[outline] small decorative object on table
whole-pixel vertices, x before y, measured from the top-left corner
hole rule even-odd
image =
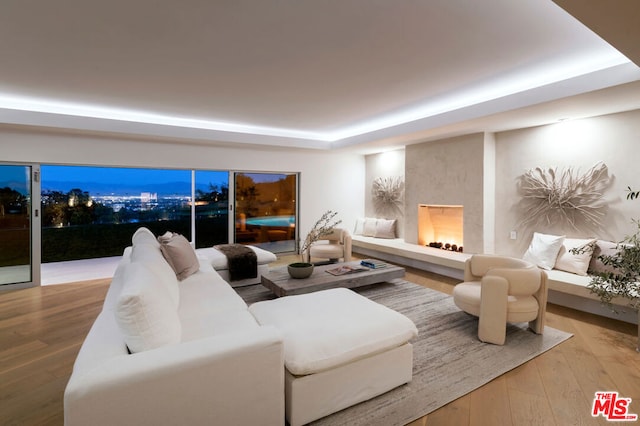
[[[302,262],[298,262],[288,265],[288,271],[292,278],[307,278],[312,274],[314,265],[310,262],[309,249],[311,245],[322,237],[331,234],[336,225],[340,224],[342,220],[332,221],[337,214],[337,213],[328,209],[314,225],[307,235],[300,249],[300,253]],[[305,272],[301,272],[304,268]]]
[[[378,269],[383,268],[387,266],[387,264],[381,261],[374,259],[365,259],[360,262],[360,264],[366,267],[374,269]]]
[[[307,278],[313,274],[314,265],[310,263],[306,262],[295,262],[297,263],[292,263],[287,266],[288,273],[292,278],[296,278],[300,279]]]
[[[354,273],[368,271],[370,268],[362,266],[343,265],[332,269],[325,271],[331,274],[337,276]]]

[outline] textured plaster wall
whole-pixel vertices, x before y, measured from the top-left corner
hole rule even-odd
[[[102,136],[22,128],[0,128],[0,161],[11,162],[27,162],[47,164],[90,165],[132,167],[174,168],[264,171],[300,172],[300,192],[301,220],[300,227],[301,235],[305,235],[316,220],[328,209],[337,211],[345,226],[353,230],[356,218],[364,215],[364,187],[365,167],[364,156],[350,153],[313,150],[277,149],[254,147],[239,148],[224,146],[214,147],[175,141],[145,141],[117,136]]]
[[[406,187],[405,194],[405,241],[417,244],[417,228],[418,204],[464,205],[463,221],[464,243],[465,253],[482,253],[484,249],[484,180],[485,134],[473,134],[464,136],[407,146],[405,162]]]
[[[596,237],[618,241],[635,229],[630,218],[640,218],[640,201],[627,201],[625,189],[629,186],[640,191],[640,176],[638,162],[640,158],[640,110],[627,112],[580,120],[568,121],[552,125],[506,132],[496,134],[496,206],[496,220],[495,241],[497,253],[519,257],[526,251],[533,231],[578,237]],[[596,232],[589,230],[575,229],[555,223],[538,226],[534,229],[526,229],[518,225],[523,215],[517,207],[520,198],[516,185],[518,177],[527,170],[537,167],[549,168],[556,167],[560,170],[570,167],[584,172],[600,161],[605,163],[614,179],[611,187],[605,192],[608,208],[602,229]],[[517,240],[512,240],[509,236],[511,230],[517,231]]]
[[[370,217],[382,217],[375,209],[372,199],[372,189],[373,181],[377,178],[400,177],[405,178],[405,149],[390,151],[377,154],[367,155],[365,158],[366,169],[365,182],[365,216]],[[396,232],[399,237],[404,237],[404,206],[402,206],[400,213],[393,217],[385,217],[388,219],[397,219],[396,226]]]

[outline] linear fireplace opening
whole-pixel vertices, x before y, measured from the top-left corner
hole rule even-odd
[[[418,204],[418,243],[422,245],[453,251],[457,251],[462,252],[464,243],[463,234],[463,205],[438,205]]]

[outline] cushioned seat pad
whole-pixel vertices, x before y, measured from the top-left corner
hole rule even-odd
[[[316,257],[325,258],[340,258],[344,256],[344,246],[337,244],[316,244],[311,246],[311,252],[312,256]]]
[[[347,289],[340,288],[255,303],[248,308],[260,325],[273,325],[283,333],[285,346],[285,365],[288,371],[295,375],[307,375],[330,369],[404,344],[417,335],[417,329],[414,323],[403,315]]]
[[[454,287],[454,291],[455,295],[454,300],[457,306],[469,313],[476,316],[480,316],[480,306],[481,282],[465,282],[459,284]],[[530,321],[536,317],[538,313],[538,303],[535,297],[531,296],[521,297],[510,296],[508,298],[508,313],[507,322],[525,322]]]
[[[195,250],[198,256],[207,258],[210,262],[214,269],[219,271],[228,269],[228,260],[225,254],[212,247],[207,248],[202,248]],[[277,258],[275,254],[266,250],[253,246],[247,246],[255,252],[257,256],[257,261],[258,265],[268,264],[277,260]]]

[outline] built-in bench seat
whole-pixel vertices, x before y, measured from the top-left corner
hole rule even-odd
[[[377,258],[391,262],[432,272],[462,280],[464,276],[464,262],[472,255],[463,253],[448,251],[405,242],[403,238],[378,238],[360,235],[352,235],[352,251],[363,255]]]
[[[554,270],[547,271],[549,292],[548,301],[560,305],[631,323],[638,324],[640,314],[635,310],[628,307],[628,300],[620,297],[612,299],[612,304],[616,305],[616,309],[618,313],[613,312],[608,308],[602,305],[599,298],[596,294],[591,293],[587,286],[591,280],[591,276],[583,276],[572,273],[554,269]]]
[[[453,252],[405,242],[403,238],[378,238],[359,235],[352,235],[352,251],[360,254],[419,269],[462,280],[464,276],[464,263],[472,254]],[[617,314],[601,304],[597,295],[591,293],[587,286],[591,279],[591,276],[583,276],[554,269],[546,272],[548,276],[549,302],[579,310],[631,323],[637,324],[639,315],[636,311],[626,307],[626,299],[614,298],[613,303],[620,306]]]

